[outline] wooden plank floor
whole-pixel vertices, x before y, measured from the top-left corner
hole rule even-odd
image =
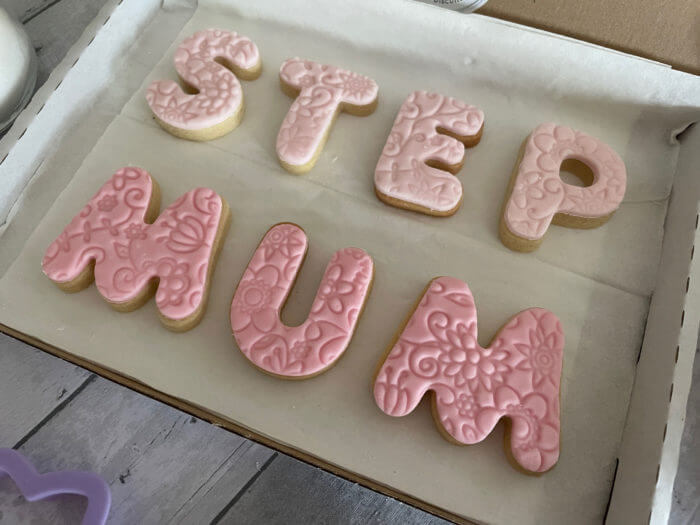
[[[4,335],[0,334],[0,447],[13,447],[28,456],[41,472],[62,469],[83,469],[96,471],[110,484],[113,500],[110,523],[390,523],[437,524],[445,521],[243,438],[139,394]],[[0,0],[0,5],[12,9],[23,22],[35,45],[40,62],[39,87],[107,0]],[[696,359],[694,378],[671,519],[672,524],[700,523],[700,420],[697,413],[700,403],[700,359]],[[0,480],[0,522],[5,523],[78,523],[86,505],[80,497],[61,497],[27,505],[7,477]]]

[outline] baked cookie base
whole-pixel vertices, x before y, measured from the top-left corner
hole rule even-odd
[[[154,120],[166,131],[176,137],[192,141],[207,141],[215,139],[225,135],[229,133],[237,127],[241,122],[245,111],[244,100],[242,97],[241,104],[235,114],[217,125],[211,127],[199,129],[185,129],[174,126],[165,122],[158,117],[154,115]]]

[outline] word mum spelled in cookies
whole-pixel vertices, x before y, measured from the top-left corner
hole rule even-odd
[[[457,278],[441,277],[433,280],[376,374],[374,392],[376,402],[385,413],[396,416],[409,414],[428,391],[434,391],[436,419],[444,436],[455,443],[468,444],[484,440],[502,416],[511,420],[510,450],[517,467],[537,474],[552,468],[559,455],[559,389],[564,338],[559,321],[552,313],[540,308],[527,309],[510,320],[487,349],[477,344],[476,311],[469,287]],[[154,292],[161,319],[167,327],[180,332],[194,327],[202,318],[207,301],[211,278],[231,214],[225,201],[210,188],[189,190],[159,215],[159,187],[145,170],[130,167],[117,170],[49,246],[42,262],[43,272],[64,291],[77,292],[90,285],[94,277],[98,291],[112,307],[124,312],[139,308]],[[305,379],[322,373],[335,364],[348,348],[371,290],[374,274],[374,261],[363,249],[348,247],[336,251],[328,263],[306,322],[296,326],[286,326],[279,316],[307,253],[308,239],[301,227],[291,223],[279,223],[269,229],[254,252],[235,291],[230,309],[230,322],[234,338],[244,356],[260,371],[285,379]]]

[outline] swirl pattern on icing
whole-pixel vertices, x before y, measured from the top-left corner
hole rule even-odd
[[[307,320],[299,326],[289,327],[280,322],[280,313],[306,254],[308,242],[304,230],[293,224],[283,223],[274,226],[266,233],[246,269],[232,300],[230,318],[234,337],[243,354],[256,366],[266,372],[280,376],[300,378],[316,375],[332,365],[346,349],[354,332],[360,313],[370,290],[373,273],[373,261],[365,251],[357,248],[346,248],[335,252],[327,266]]]
[[[505,207],[504,218],[508,229],[517,236],[531,240],[537,240],[543,237],[554,217],[558,213],[585,218],[600,218],[612,214],[622,201],[626,187],[626,169],[623,161],[615,151],[601,141],[585,133],[552,123],[544,123],[535,128],[526,141],[523,156],[516,173],[511,194]],[[576,159],[589,166],[594,176],[593,185],[586,187],[579,187],[567,184],[561,180],[559,174],[561,163],[568,159]]]
[[[243,103],[243,95],[240,83],[235,74],[216,60],[220,60],[232,69],[252,70],[259,66],[260,56],[257,46],[248,38],[235,33],[218,29],[206,29],[196,33],[182,42],[175,53],[174,62],[177,73],[184,83],[198,92],[194,94],[185,93],[176,82],[169,80],[153,81],[148,88],[146,98],[149,105],[156,117],[168,125],[187,130],[199,130],[212,127],[234,116],[240,109]]]
[[[451,438],[462,444],[473,444],[483,440],[502,417],[509,417],[512,423],[510,438],[512,456],[523,469],[537,473],[550,469],[557,461],[559,454],[559,394],[564,336],[559,320],[549,310],[531,308],[517,314],[500,331],[489,348],[482,348],[477,342],[477,317],[475,304],[469,287],[458,278],[440,277],[433,280],[378,372],[374,387],[374,398],[382,411],[393,416],[404,416],[412,411],[429,390],[435,393],[434,409],[437,420]]]
[[[285,60],[280,69],[280,79],[283,84],[299,92],[285,117],[277,137],[276,150],[281,163],[293,166],[302,166],[312,161],[317,150],[322,147],[336,114],[343,109],[368,106],[377,101],[378,87],[375,81],[368,77],[336,67],[298,58]]]
[[[464,157],[464,144],[454,137],[442,133],[446,131],[460,137],[473,138],[481,131],[484,121],[484,112],[459,100],[439,94],[422,91],[415,91],[409,95],[400,108],[375,170],[375,189],[383,195],[415,205],[428,211],[446,212],[457,208],[461,202],[463,189],[460,181],[451,173],[428,165],[425,161],[434,161],[446,166],[460,166]]]
[[[151,280],[157,277],[159,281],[155,297],[158,308],[164,317],[175,320],[185,319],[197,312],[203,302],[216,237],[222,217],[225,204],[220,196],[209,188],[198,188],[185,193],[170,206],[151,224],[144,223],[154,191],[154,183],[147,171],[133,167],[126,167],[117,171],[74,218],[48,248],[42,262],[43,271],[53,281],[60,284],[75,281],[94,261],[94,278],[99,292],[107,301],[117,304],[129,303],[145,291]]]

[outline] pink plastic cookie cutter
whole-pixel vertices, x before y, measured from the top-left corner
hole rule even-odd
[[[65,494],[72,494],[87,497],[88,505],[82,520],[82,525],[103,525],[106,521],[111,503],[111,494],[107,483],[95,473],[82,471],[62,471],[39,474],[31,463],[21,454],[12,449],[0,448],[0,478],[3,473],[8,475],[14,482],[26,500],[32,502],[56,495]]]

